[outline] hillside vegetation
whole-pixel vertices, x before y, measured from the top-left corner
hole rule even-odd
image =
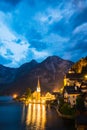
[[[84,58],[82,58],[77,62],[73,65],[71,69],[77,73],[87,73],[87,56]]]

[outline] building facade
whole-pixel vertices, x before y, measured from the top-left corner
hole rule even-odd
[[[73,106],[76,104],[76,100],[77,98],[80,94],[80,89],[76,86],[65,86],[64,89],[63,93],[64,101],[65,102],[69,103],[72,107]]]

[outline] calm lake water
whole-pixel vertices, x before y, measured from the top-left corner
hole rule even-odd
[[[27,106],[24,105],[20,103],[0,103],[0,130],[75,130],[73,121],[67,120],[63,120],[65,119],[60,118],[55,110],[50,108],[49,106],[48,109],[45,105],[37,104],[30,104]]]

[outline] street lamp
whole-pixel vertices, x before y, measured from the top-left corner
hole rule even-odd
[[[87,80],[87,74],[84,76],[85,80]]]
[[[16,99],[18,95],[17,94],[13,94],[13,99]]]

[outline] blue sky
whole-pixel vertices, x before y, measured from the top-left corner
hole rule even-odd
[[[51,55],[56,55],[62,58],[67,59],[72,61],[76,61],[83,57],[87,56],[87,0],[0,0],[0,64],[11,67],[19,67],[20,65],[33,59],[35,59],[39,62],[43,60],[47,57]]]

